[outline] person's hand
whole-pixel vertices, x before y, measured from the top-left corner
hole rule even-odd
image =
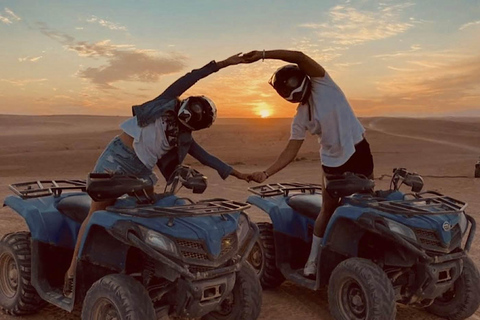
[[[243,61],[241,62],[246,63],[252,63],[257,61],[263,58],[263,51],[252,51],[242,55],[241,57]]]
[[[250,174],[243,173],[238,171],[238,170],[233,169],[231,173],[231,175],[232,175],[238,179],[243,180],[247,182],[249,182],[251,181],[251,177]]]
[[[244,62],[243,56],[241,52],[240,52],[224,60],[225,64],[229,66],[232,65],[236,65]]]
[[[241,173],[237,176],[238,179],[243,180],[247,182],[250,182],[251,180],[251,176],[249,174]]]
[[[260,183],[264,182],[267,178],[266,173],[262,171],[258,171],[260,172],[255,172],[250,175],[251,180],[256,181],[254,182]]]

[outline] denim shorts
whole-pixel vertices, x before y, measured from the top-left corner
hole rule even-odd
[[[140,159],[136,155],[135,151],[125,145],[118,136],[109,143],[98,159],[93,171],[96,173],[114,173],[134,176],[149,181],[154,186],[158,180],[156,175],[142,163]]]

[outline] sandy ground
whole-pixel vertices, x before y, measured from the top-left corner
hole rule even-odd
[[[435,190],[469,203],[468,212],[480,221],[480,179],[474,179],[474,166],[480,155],[480,119],[419,119],[367,118],[362,120],[374,155],[376,184],[378,188],[387,188],[393,167],[404,167],[423,175],[427,189]],[[15,182],[45,179],[84,179],[93,166],[97,157],[113,136],[119,132],[118,125],[125,119],[120,117],[63,116],[39,117],[12,116],[0,116],[0,199],[9,194],[8,185]],[[195,134],[196,140],[208,150],[234,166],[237,170],[247,172],[265,169],[277,156],[289,139],[290,119],[219,119],[212,128]],[[264,291],[261,319],[330,319],[326,291],[313,292],[288,282],[274,290]],[[318,145],[315,137],[308,137],[303,146],[297,160],[281,172],[271,178],[268,182],[320,182]],[[201,197],[181,192],[185,195],[194,199],[220,197],[236,200],[245,200],[249,194],[247,190],[249,184],[231,177],[223,182],[214,171],[188,157],[185,161],[209,177],[209,187]],[[22,218],[4,207],[0,212],[0,234],[27,229]],[[40,313],[21,319],[79,319],[78,313],[68,314],[54,307],[48,307]],[[423,311],[398,305],[397,319],[437,319]],[[476,263],[480,266],[480,243],[477,236],[470,254]],[[250,209],[249,213],[256,222],[269,219],[258,210]],[[471,318],[480,320],[480,310]],[[0,314],[0,320],[15,318]],[[162,190],[163,185],[159,183],[158,190]]]

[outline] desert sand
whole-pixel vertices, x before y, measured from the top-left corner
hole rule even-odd
[[[425,180],[425,189],[435,190],[469,203],[467,212],[480,222],[480,178],[474,179],[474,167],[480,155],[480,118],[413,119],[401,118],[363,118],[362,122],[367,130],[366,136],[370,143],[375,163],[376,188],[387,188],[393,167],[403,167],[421,174]],[[118,117],[69,116],[6,116],[0,116],[0,199],[10,194],[8,187],[10,183],[44,179],[84,179],[107,143],[119,132],[118,125],[126,118]],[[197,141],[208,150],[243,172],[263,170],[277,157],[289,138],[290,119],[218,119],[212,128],[194,134]],[[330,319],[326,291],[313,292],[287,282],[276,289],[264,291],[262,311],[259,319],[304,319]],[[270,178],[267,182],[320,182],[318,144],[316,138],[309,136],[305,142],[296,161],[279,173]],[[180,194],[195,199],[221,197],[242,201],[248,197],[247,187],[254,185],[230,177],[224,181],[212,170],[201,165],[192,158],[187,158],[186,162],[209,177],[209,187],[203,195],[195,196],[185,191]],[[23,219],[7,208],[1,208],[0,213],[0,235],[26,229]],[[69,314],[50,306],[37,314],[20,319],[79,319],[78,312]],[[422,310],[398,305],[397,319],[437,319]],[[480,233],[478,233],[470,253],[477,265],[480,266]],[[268,217],[258,210],[250,209],[249,213],[254,221],[268,221]],[[161,191],[164,185],[161,179],[156,189]],[[15,319],[0,313],[0,319]],[[472,319],[480,319],[480,311],[478,310]]]

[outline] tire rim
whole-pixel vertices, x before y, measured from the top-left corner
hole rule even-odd
[[[7,253],[3,253],[0,257],[0,289],[5,296],[9,298],[13,298],[17,293],[18,286],[19,280],[19,274],[16,262],[12,255]]]
[[[119,320],[121,319],[118,311],[114,304],[108,299],[106,298],[99,298],[101,299],[97,300],[93,307],[93,319],[100,320]]]
[[[258,274],[261,272],[263,265],[263,253],[261,249],[260,245],[257,241],[252,248],[248,258],[248,261]]]
[[[234,295],[232,291],[225,299],[221,304],[219,309],[218,312],[220,315],[225,316],[229,315],[233,312],[234,304]]]
[[[344,314],[345,318],[350,319],[366,319],[367,307],[367,302],[363,291],[359,283],[352,279],[350,279],[344,282],[339,292],[340,292],[341,309]]]

